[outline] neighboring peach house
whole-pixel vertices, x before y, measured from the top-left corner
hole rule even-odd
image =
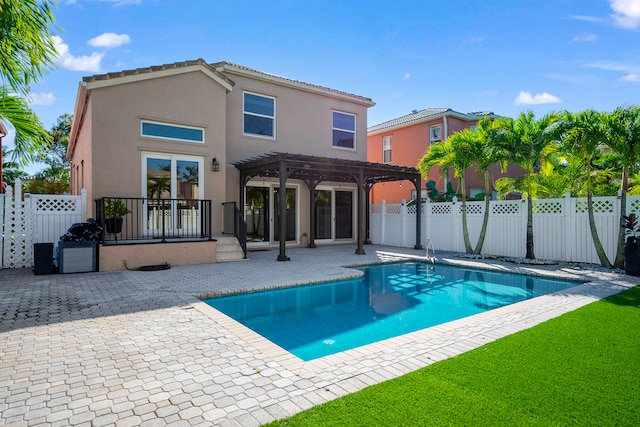
[[[250,247],[281,246],[280,259],[288,259],[284,253],[285,245],[313,246],[317,243],[349,242],[361,244],[358,198],[371,188],[373,176],[383,171],[382,180],[408,179],[419,187],[419,175],[415,169],[388,165],[372,165],[367,162],[367,109],[375,104],[369,98],[277,76],[227,62],[210,63],[197,60],[85,77],[79,85],[67,156],[71,163],[71,184],[74,195],[86,188],[89,200],[97,200],[89,212],[103,222],[104,198],[119,198],[132,204],[124,221],[134,221],[128,229],[112,236],[124,240],[138,240],[150,235],[155,238],[192,236],[185,229],[199,231],[198,238],[215,236],[234,228],[226,202],[234,202],[247,224],[246,235]],[[332,168],[332,158],[344,163],[341,177],[325,170]],[[280,230],[279,219],[284,215],[286,226]],[[287,195],[280,201],[281,188]],[[131,228],[136,230],[132,237],[127,234]]]
[[[396,165],[416,166],[432,144],[444,140],[455,132],[468,128],[474,128],[480,120],[486,117],[492,119],[499,117],[490,112],[461,113],[448,108],[428,108],[369,127],[367,131],[368,161]],[[384,200],[388,203],[401,203],[403,199],[407,202],[416,198],[416,190],[405,182],[388,182],[376,184],[371,191],[371,202],[377,204]],[[467,196],[472,197],[479,193],[484,193],[484,183],[482,177],[470,170],[465,177],[466,179]],[[422,197],[426,197],[425,183],[430,180],[435,181],[438,192],[445,192],[447,180],[438,168],[434,166],[427,177],[423,177]],[[496,164],[490,168],[492,182],[503,176],[512,176],[517,173],[517,167],[511,165],[505,174],[501,173]],[[457,179],[451,173],[450,180],[455,190],[459,191]]]

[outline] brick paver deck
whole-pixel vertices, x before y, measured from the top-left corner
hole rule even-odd
[[[560,292],[305,363],[197,300],[197,296],[352,277],[360,272],[344,267],[425,255],[423,251],[366,245],[367,255],[354,255],[354,246],[332,246],[313,249],[288,249],[291,262],[276,262],[277,251],[250,252],[250,261],[182,267],[156,272],[133,271],[36,276],[29,270],[0,270],[0,424],[20,426],[43,425],[106,426],[187,425],[256,426],[404,374],[527,328],[639,283],[634,277],[561,265],[541,267],[519,266],[493,261],[472,261],[441,257],[444,261],[588,280],[592,282]]]

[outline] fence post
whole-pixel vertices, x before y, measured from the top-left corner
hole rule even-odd
[[[402,203],[400,208],[401,230],[401,246],[404,247],[406,246],[406,222],[407,212],[408,210],[406,204],[406,199],[402,199]]]
[[[386,201],[383,199],[381,202],[381,209],[380,213],[381,217],[380,234],[380,244],[383,245],[386,243],[385,235],[386,223]]]
[[[571,192],[567,191],[565,194],[563,206],[563,218],[564,238],[562,252],[566,258],[564,261],[572,262],[573,258],[574,250],[572,241],[574,241],[572,237],[574,233],[571,229],[573,211],[572,206]]]

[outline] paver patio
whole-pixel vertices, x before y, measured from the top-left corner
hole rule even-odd
[[[471,261],[440,255],[443,261],[592,281],[578,287],[309,362],[299,360],[198,300],[197,296],[353,277],[361,272],[343,266],[366,264],[425,255],[424,251],[378,246],[366,246],[367,255],[354,255],[354,245],[288,250],[291,262],[276,262],[277,251],[249,252],[249,261],[180,267],[154,272],[132,271],[36,276],[29,270],[0,270],[0,424],[17,426],[46,425],[129,426],[190,425],[255,426],[290,415],[310,407],[412,371],[534,325],[638,284],[638,278],[566,265],[540,266],[518,265],[489,260]]]

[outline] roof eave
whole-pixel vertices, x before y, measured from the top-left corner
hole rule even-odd
[[[291,87],[296,89],[331,97],[359,104],[368,108],[376,105],[371,99],[348,93],[330,89],[297,81],[252,69],[238,66],[228,62],[219,62],[211,65],[217,70],[221,72],[242,75],[255,79],[284,86]]]
[[[382,128],[372,131],[367,131],[367,136],[374,136],[383,133],[387,133],[396,130],[432,121],[440,119],[444,117],[456,117],[468,121],[481,120],[486,117],[493,119],[500,117],[494,114],[480,115],[461,113],[453,110],[449,110],[444,112],[439,113],[403,123]],[[371,126],[371,128],[383,125],[382,124]],[[396,120],[395,118],[390,121]]]

